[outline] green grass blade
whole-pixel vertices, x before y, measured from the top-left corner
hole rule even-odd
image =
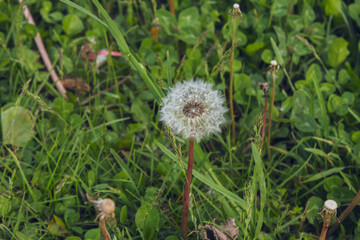
[[[257,148],[255,144],[253,142],[251,145],[252,150],[252,154],[254,158],[255,164],[255,170],[257,174],[259,182],[260,196],[260,213],[257,222],[254,239],[258,239],[264,220],[264,208],[266,201],[267,197],[266,196],[266,185],[264,173],[263,168],[263,163]]]
[[[96,16],[86,9],[74,3],[69,0],[59,0],[62,2],[76,9],[89,16],[103,25],[107,27],[107,25],[101,20]]]
[[[271,43],[274,50],[276,56],[279,62],[279,63],[282,67],[282,69],[288,80],[290,86],[293,92],[295,92],[295,88],[291,81],[290,76],[288,74],[286,69],[284,65],[285,63],[281,55],[280,51],[275,42],[271,37],[270,39]]]
[[[320,80],[320,79],[317,78],[317,76],[321,76],[321,72],[320,67],[316,64],[311,65],[311,66],[306,74],[306,78],[310,78],[308,80],[313,82],[315,89],[319,102],[321,115],[320,122],[322,126],[323,132],[324,130],[324,137],[327,138],[329,134],[329,129],[328,125],[329,120],[328,119],[327,112],[324,99],[320,90],[319,84]]]
[[[326,177],[335,173],[337,173],[343,170],[346,167],[338,167],[334,168],[329,169],[331,170],[323,171],[312,176],[308,179],[302,182],[305,183],[315,181]]]

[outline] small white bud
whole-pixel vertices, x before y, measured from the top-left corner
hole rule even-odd
[[[279,65],[278,64],[276,60],[272,60],[270,63],[271,65],[275,66]]]
[[[324,204],[324,207],[331,211],[336,210],[338,206],[337,207],[337,203],[333,200],[326,200]]]

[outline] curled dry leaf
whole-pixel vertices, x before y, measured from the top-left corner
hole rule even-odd
[[[215,225],[216,224],[207,224],[202,227],[201,225],[198,226],[199,232],[200,235],[203,240],[231,240],[235,239],[239,236],[238,227],[236,226],[234,218],[231,218],[222,223],[220,227]],[[214,218],[213,223],[215,223],[215,219]]]
[[[62,82],[63,85],[66,89],[75,91],[80,92],[89,92],[90,88],[88,84],[80,78],[70,77],[66,78],[64,78],[64,80]]]

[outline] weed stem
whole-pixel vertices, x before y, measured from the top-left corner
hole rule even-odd
[[[184,192],[183,204],[182,213],[182,231],[183,239],[187,240],[187,225],[188,211],[189,205],[190,189],[192,178],[193,165],[194,155],[194,144],[195,138],[190,136],[189,141],[189,149],[188,164],[186,182]]]
[[[268,153],[268,159],[271,160],[270,144],[271,142],[271,134],[272,116],[274,104],[275,94],[275,80],[276,76],[275,73],[275,69],[272,69],[271,75],[272,77],[272,89],[271,104],[269,117],[268,130],[267,135],[268,135],[267,139]]]

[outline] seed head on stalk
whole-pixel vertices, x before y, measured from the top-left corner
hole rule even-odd
[[[213,134],[221,131],[221,126],[225,123],[225,119],[224,115],[227,110],[224,106],[225,101],[220,92],[212,89],[212,85],[200,79],[192,80],[191,80],[176,84],[168,93],[168,95],[162,99],[163,103],[163,107],[160,111],[160,118],[176,135],[181,135],[185,138],[189,138],[189,145],[188,166],[186,176],[186,180],[183,197],[182,218],[182,234],[184,239],[187,240],[187,223],[191,183],[194,157],[194,143],[195,139],[199,142],[202,138],[207,137]]]

